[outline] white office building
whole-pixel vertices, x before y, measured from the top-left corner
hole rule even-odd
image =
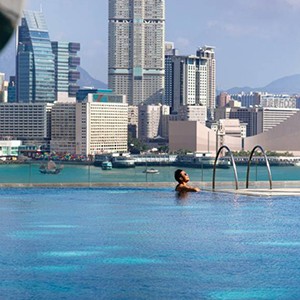
[[[80,103],[76,103],[76,154],[92,155],[104,153],[121,152],[127,152],[128,132],[128,106],[125,101],[119,102],[94,102],[93,99],[95,95],[89,94],[86,101]],[[126,99],[121,97],[118,99]]]

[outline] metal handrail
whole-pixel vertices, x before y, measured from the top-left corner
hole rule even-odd
[[[246,190],[249,186],[249,181],[250,167],[252,158],[255,151],[258,147],[260,149],[265,159],[268,172],[269,178],[270,189],[272,189],[272,177],[269,162],[266,154],[265,153],[264,149],[260,145],[256,145],[253,149],[250,155],[248,162],[247,172],[246,183]]]
[[[223,148],[226,148],[230,156],[232,165],[234,170],[235,182],[236,186],[236,190],[238,190],[238,178],[236,165],[231,151],[228,146],[224,145],[220,147],[217,153],[214,163],[213,174],[212,189],[214,192],[215,188],[215,183],[216,165],[217,161],[220,153]]]

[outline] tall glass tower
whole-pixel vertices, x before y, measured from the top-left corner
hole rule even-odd
[[[109,0],[109,33],[108,86],[117,94],[127,95],[128,104],[133,105],[137,105],[143,103],[162,103],[163,97],[165,69],[164,65],[165,23],[165,0]]]
[[[76,94],[79,89],[77,82],[80,78],[80,72],[76,69],[80,64],[80,57],[77,56],[77,53],[80,49],[80,44],[71,42],[58,42],[56,41],[51,43],[53,52],[55,56],[55,89],[58,100],[61,95],[65,94],[69,97],[76,97]]]
[[[52,52],[51,44],[46,24],[42,12],[25,11],[18,32],[18,38],[17,61],[16,65],[17,99],[18,102],[30,102],[49,103],[54,102],[56,98],[55,89],[55,79],[54,56]]]

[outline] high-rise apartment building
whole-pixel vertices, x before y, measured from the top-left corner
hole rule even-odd
[[[173,91],[172,96],[173,100],[172,111],[178,112],[180,106],[185,105],[201,105],[207,107],[207,99],[208,95],[207,88],[207,61],[200,58],[194,55],[188,56],[173,56],[173,71],[172,78],[166,80],[168,81],[173,80]]]
[[[207,101],[206,105],[208,110],[208,119],[214,119],[214,110],[216,106],[216,63],[214,47],[209,46],[205,46],[203,47],[198,49],[196,53],[196,54],[200,59],[208,61],[207,62]]]
[[[109,32],[108,85],[115,93],[127,95],[128,105],[138,105],[142,103],[162,103],[163,99],[164,81],[164,70],[165,14],[165,0],[109,0]]]
[[[17,59],[16,70],[17,92],[17,101],[29,103],[36,102],[50,103],[56,101],[55,88],[55,79],[54,56],[52,52],[51,44],[45,20],[42,12],[25,11],[18,32],[18,40]]]
[[[80,87],[77,84],[77,80],[80,79],[80,72],[76,69],[80,64],[80,59],[77,55],[77,53],[80,49],[80,44],[71,42],[56,42],[51,43],[53,52],[55,56],[55,90],[58,101],[60,97],[76,97],[76,94]]]
[[[215,108],[216,86],[216,65],[214,53],[214,48],[206,46],[197,50],[196,55],[178,55],[177,49],[170,49],[170,45],[169,50],[165,56],[165,103],[171,106],[172,112],[178,112],[180,107],[180,106],[193,105],[198,105],[205,106],[207,110],[207,117],[210,121],[213,117],[213,113]]]

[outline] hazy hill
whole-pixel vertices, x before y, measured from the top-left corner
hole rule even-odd
[[[251,91],[266,92],[276,94],[300,94],[300,74],[296,74],[294,75],[288,76],[280,78],[272,82],[264,87],[255,88],[247,87],[235,87],[230,89],[226,91],[230,94],[235,94],[243,92],[247,93]]]
[[[105,89],[107,88],[107,84],[92,77],[87,71],[80,67],[78,67],[78,71],[80,71],[80,79],[78,82],[79,86],[82,87],[92,87],[100,89]]]

